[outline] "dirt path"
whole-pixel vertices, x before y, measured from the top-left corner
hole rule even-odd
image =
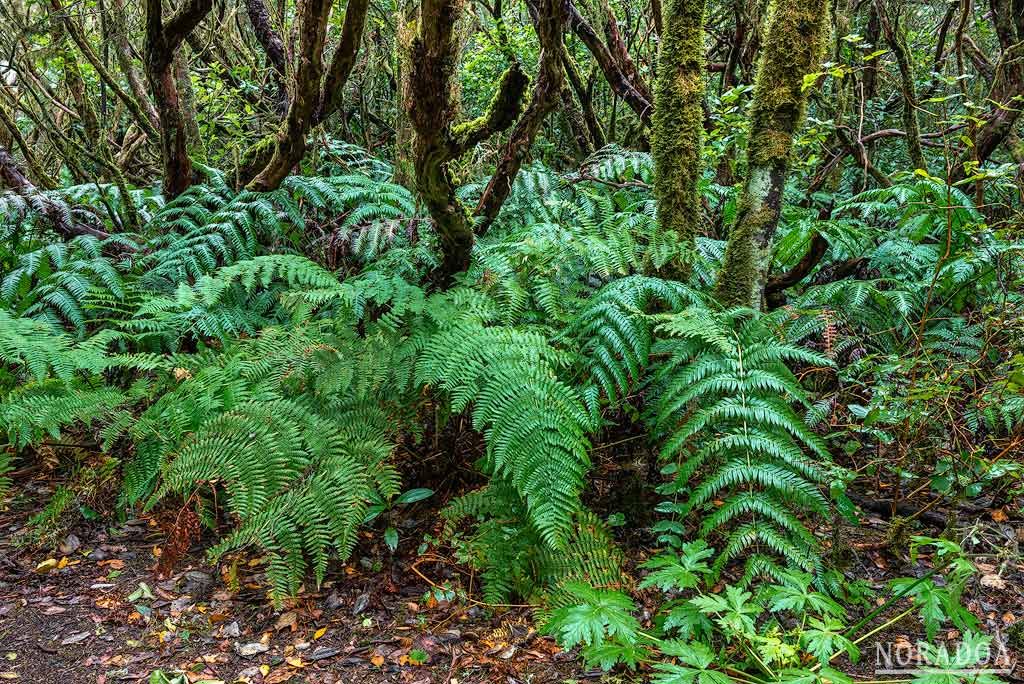
[[[312,682],[388,682],[466,684],[481,682],[560,682],[583,674],[574,655],[562,653],[550,639],[537,636],[526,609],[493,609],[436,599],[427,593],[430,586],[409,569],[409,558],[393,559],[367,544],[316,593],[306,593],[277,612],[267,601],[258,564],[243,561],[226,577],[202,562],[201,550],[193,549],[170,578],[160,579],[153,574],[163,536],[149,519],[134,520],[105,530],[101,525],[79,525],[54,554],[20,548],[13,542],[31,511],[23,509],[0,513],[0,679],[45,684],[106,684],[146,680],[154,669],[187,671],[191,681],[209,680],[261,684]]]

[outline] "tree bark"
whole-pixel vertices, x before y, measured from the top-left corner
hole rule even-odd
[[[179,93],[173,67],[174,55],[186,37],[211,10],[213,0],[188,0],[165,24],[162,13],[161,0],[146,0],[146,34],[145,57],[146,71],[161,125],[161,141],[163,164],[163,191],[168,198],[177,197],[192,184],[192,163],[188,153],[188,133],[185,119],[182,113]]]
[[[892,50],[896,59],[900,75],[903,103],[903,118],[908,154],[915,169],[921,169],[927,171],[928,167],[923,152],[920,135],[920,128],[917,111],[918,105],[910,52],[906,42],[906,37],[899,24],[899,15],[890,20],[884,0],[875,0],[876,11],[887,42]]]
[[[94,69],[102,81],[126,107],[129,112],[143,130],[151,137],[157,137],[158,131],[136,100],[120,86],[119,82],[109,71],[93,50],[80,26],[70,17],[62,6],[60,0],[51,0],[51,7],[63,21],[64,26],[81,53]],[[124,40],[123,34],[120,39]]]
[[[295,72],[291,100],[285,122],[272,145],[263,144],[249,166],[258,172],[246,187],[260,192],[277,189],[296,164],[300,162],[306,150],[306,137],[310,130],[325,120],[339,108],[342,102],[344,87],[354,65],[362,37],[369,0],[349,0],[339,43],[325,77],[323,52],[332,0],[306,0],[303,9],[299,42],[299,63]]]
[[[576,95],[594,147],[599,149],[605,146],[605,137],[603,129],[594,111],[592,94],[583,82],[577,66],[566,49],[562,49],[562,56],[563,65],[569,82]]]
[[[149,123],[152,130],[149,134],[155,139],[159,139],[159,115],[148,94],[142,78],[134,66],[132,59],[132,53],[128,38],[123,0],[112,0],[111,25],[112,43],[119,68],[126,80],[133,96]]]
[[[509,195],[516,176],[529,152],[537,133],[547,116],[557,107],[559,96],[564,84],[564,77],[561,59],[563,49],[562,38],[566,17],[564,0],[537,0],[533,6],[534,22],[541,49],[538,65],[538,72],[528,106],[513,129],[497,167],[479,201],[475,212],[479,220],[476,231],[483,234],[497,216],[503,204]]]
[[[247,187],[252,190],[267,191],[276,189],[305,153],[306,134],[319,104],[323,71],[323,50],[331,8],[333,0],[305,0],[301,5],[301,27],[298,39],[299,51],[290,103],[284,124],[276,137],[271,158]]]
[[[287,72],[284,45],[280,37],[274,29],[269,12],[263,0],[246,0],[247,15],[253,28],[257,41],[263,49],[271,66],[275,71],[279,80],[282,84]]]
[[[761,307],[765,280],[770,260],[771,246],[781,213],[784,187],[788,176],[793,139],[804,119],[807,96],[803,89],[803,77],[816,69],[822,56],[828,31],[829,9],[827,0],[775,0],[769,14],[764,44],[758,68],[750,114],[751,127],[747,150],[749,172],[739,202],[737,219],[728,239],[724,263],[718,275],[716,296],[724,306],[747,306],[757,309]]]
[[[97,227],[87,225],[70,217],[65,206],[60,205],[45,194],[40,194],[35,186],[20,169],[6,148],[0,147],[0,181],[18,195],[34,196],[33,203],[58,233],[67,239],[83,235],[89,235],[101,240],[111,237],[108,233]]]
[[[592,27],[573,4],[571,0],[567,0],[568,20],[570,28],[582,41],[595,59],[612,89],[639,117],[643,123],[649,125],[653,111],[650,99],[644,96],[643,92],[647,88],[639,87],[628,78],[611,52]]]
[[[991,0],[992,14],[1002,51],[996,65],[987,101],[994,103],[975,130],[973,149],[964,155],[953,168],[950,177],[950,182],[955,183],[966,178],[971,168],[985,163],[996,149],[1007,139],[1021,115],[1022,104],[1013,100],[1024,95],[1024,17],[1020,16],[1024,11],[1023,3],[1006,0]]]
[[[409,51],[411,71],[409,81],[408,115],[416,134],[413,147],[416,185],[423,202],[434,221],[442,251],[442,262],[434,277],[441,286],[448,285],[455,274],[468,268],[474,237],[470,216],[456,196],[455,189],[447,164],[491,135],[510,126],[519,115],[521,102],[528,80],[516,62],[505,73],[486,113],[477,119],[453,126],[457,107],[453,83],[462,43],[455,33],[455,26],[462,12],[464,0],[423,0],[418,33],[412,38]]]
[[[702,172],[702,145],[704,130],[704,24],[705,0],[667,0],[655,88],[651,151],[655,166],[654,193],[657,200],[659,222],[663,229],[674,232],[683,245],[692,245],[700,225],[701,203],[698,187]],[[667,264],[667,274],[678,278],[686,274],[686,265],[678,258]]]

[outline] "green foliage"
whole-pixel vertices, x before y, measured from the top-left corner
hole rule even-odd
[[[484,434],[489,447],[483,465],[487,473],[507,479],[526,501],[531,520],[546,542],[557,548],[565,543],[572,514],[577,508],[589,462],[587,434],[592,421],[578,392],[556,378],[555,373],[563,359],[542,335],[500,326],[487,326],[477,321],[465,321],[442,329],[425,341],[416,361],[416,381],[444,392],[450,397],[452,412],[459,413],[473,401],[473,425]]]
[[[818,542],[799,516],[805,514],[828,515],[829,505],[819,488],[834,476],[824,443],[791,408],[791,402],[810,406],[805,392],[785,361],[830,366],[831,362],[817,354],[779,340],[761,318],[743,309],[717,313],[699,308],[661,317],[658,331],[666,337],[655,349],[665,359],[655,368],[650,392],[656,399],[650,408],[648,421],[655,433],[662,436],[661,460],[672,479],[658,490],[665,495],[685,497],[681,502],[667,501],[658,509],[682,518],[701,512],[700,537],[723,536],[724,546],[713,566],[715,576],[733,559],[747,557],[744,585],[760,574],[779,579],[784,569],[772,557],[781,557],[786,565],[808,571],[819,571]],[[709,510],[716,499],[721,505]]]

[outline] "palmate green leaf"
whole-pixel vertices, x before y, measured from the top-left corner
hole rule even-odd
[[[545,632],[555,635],[566,649],[579,645],[590,646],[601,646],[608,638],[622,644],[628,644],[635,641],[640,627],[639,622],[630,614],[637,608],[629,597],[617,591],[594,588],[580,582],[571,582],[564,587],[576,603],[553,611],[551,618],[545,626]]]
[[[755,619],[763,613],[763,608],[752,601],[753,595],[734,585],[728,585],[724,594],[703,594],[690,599],[690,603],[696,607],[702,614],[715,616],[715,622],[728,633],[736,635],[749,635],[756,634]]]
[[[681,590],[696,587],[711,570],[704,560],[714,555],[714,550],[709,548],[702,539],[682,545],[678,552],[667,552],[654,557],[640,566],[651,571],[638,586],[642,589],[655,586],[665,591],[672,589]]]
[[[583,658],[586,663],[596,665],[607,672],[617,665],[623,665],[631,670],[635,670],[640,663],[649,659],[650,655],[648,650],[632,642],[620,643],[603,642],[605,643],[584,647],[582,651]]]
[[[854,684],[853,678],[846,674],[825,665],[817,670],[805,669],[785,669],[779,672],[777,679],[778,684]]]
[[[706,640],[711,636],[714,626],[710,619],[696,606],[688,600],[669,603],[666,607],[665,617],[662,627],[667,632],[673,632],[683,641]]]
[[[804,613],[810,611],[838,618],[844,614],[844,609],[839,604],[829,597],[810,588],[813,578],[810,574],[792,571],[785,574],[785,583],[769,587],[769,611],[774,612],[788,611],[795,613]]]
[[[659,643],[660,651],[665,655],[678,658],[684,665],[662,662],[654,663],[653,668],[655,673],[651,681],[659,684],[732,684],[733,679],[723,672],[712,668],[717,659],[712,651],[705,644],[698,642],[685,642],[678,640],[666,640]]]
[[[971,575],[970,571],[965,575],[957,575],[957,566],[953,565],[946,575],[947,581],[946,586],[940,586],[930,579],[922,582],[912,578],[902,578],[892,581],[890,585],[895,593],[912,597],[918,613],[925,627],[928,639],[933,640],[938,630],[947,620],[952,622],[955,626],[964,631],[977,629],[978,623],[976,616],[963,606],[961,601],[962,585]]]
[[[817,658],[820,663],[825,664],[840,651],[845,651],[852,662],[856,663],[859,659],[860,651],[856,644],[844,635],[848,627],[835,617],[827,617],[822,619],[810,618],[807,623],[807,627],[803,632],[801,639],[806,650]]]

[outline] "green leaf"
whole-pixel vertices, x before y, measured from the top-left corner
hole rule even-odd
[[[385,543],[389,549],[394,553],[397,549],[399,538],[397,530],[393,526],[389,526],[385,531],[384,538]]]
[[[402,505],[411,504],[425,499],[433,495],[434,491],[432,489],[424,488],[415,488],[404,492],[395,500],[395,504]]]

